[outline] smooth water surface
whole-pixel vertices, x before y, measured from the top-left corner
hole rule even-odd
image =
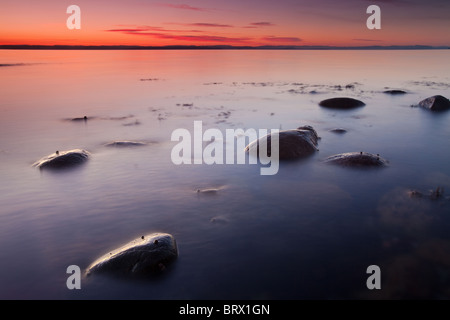
[[[28,51],[2,50],[0,54],[0,255],[0,299],[303,299],[450,298],[450,202],[447,194],[435,200],[410,198],[407,191],[416,190],[426,195],[438,187],[450,190],[450,112],[434,113],[411,106],[432,95],[450,96],[450,54],[449,50],[397,51],[242,51],[238,50],[210,51]],[[281,163],[277,175],[260,175],[260,164],[173,164],[171,150],[178,142],[171,141],[172,132],[181,127],[193,133],[194,121],[202,121],[203,129],[216,128],[225,134],[225,129],[290,129],[305,125],[312,125],[320,136],[319,151],[308,159]],[[83,270],[99,256],[133,239],[152,232],[168,232],[177,239],[179,259],[159,278],[139,281],[106,277],[83,278],[81,291],[66,288],[67,266],[76,264]],[[362,170],[325,165],[322,160],[333,154],[353,151],[377,153],[389,161],[389,167],[378,170]],[[31,164],[57,150],[87,149],[92,155],[87,163],[71,171],[40,171]],[[364,101],[367,106],[349,111],[323,109],[318,104],[322,99],[346,95]],[[382,273],[382,290],[367,290],[368,265],[378,265]],[[145,141],[148,145],[122,148],[104,146],[115,140]],[[387,89],[402,89],[409,93],[393,96],[382,92]],[[196,192],[205,188],[217,188],[217,192],[210,194]],[[345,128],[346,134],[330,132],[334,128]],[[88,121],[71,121],[86,116]]]

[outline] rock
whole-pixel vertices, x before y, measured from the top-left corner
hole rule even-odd
[[[324,162],[327,163],[335,164],[343,166],[356,167],[382,167],[388,165],[388,161],[380,157],[378,154],[376,155],[370,153],[362,152],[351,152],[349,153],[344,153],[331,156],[325,159]]]
[[[172,235],[165,233],[153,233],[148,235],[140,237],[117,249],[104,255],[92,263],[86,270],[86,275],[102,273],[130,276],[134,275],[139,276],[157,274],[166,269],[166,267],[178,257],[178,250],[176,242]]]
[[[222,216],[215,216],[210,219],[210,222],[214,224],[227,224],[229,221],[226,217]]]
[[[217,188],[209,188],[205,189],[197,189],[197,193],[207,194],[210,195],[214,195],[218,193],[219,191],[219,189]]]
[[[442,111],[450,109],[450,102],[447,98],[440,95],[437,95],[430,97],[420,101],[418,105],[423,108],[426,109],[433,111]]]
[[[410,190],[409,192],[408,190],[408,195],[410,198],[414,198],[418,199],[423,197],[424,195],[420,191],[414,190]]]
[[[393,90],[387,90],[383,91],[383,93],[388,94],[394,95],[398,95],[407,94],[407,92],[403,90],[391,89]]]
[[[332,98],[324,100],[320,102],[319,103],[320,106],[328,108],[337,109],[351,109],[359,107],[365,106],[365,103],[359,100],[351,98],[345,97],[338,97],[336,98]]]
[[[436,189],[429,190],[429,194],[425,194],[419,191],[415,190],[409,190],[408,193],[409,197],[419,199],[423,198],[427,198],[433,200],[440,200],[445,199],[445,195],[444,194],[445,192],[443,187],[438,186]]]
[[[115,141],[105,144],[105,146],[112,147],[127,147],[140,146],[144,146],[148,144],[146,142],[132,141]]]
[[[89,118],[86,116],[82,117],[72,118],[71,121],[76,121],[74,122],[83,121],[87,121]]]
[[[57,151],[53,154],[47,156],[34,163],[33,166],[42,169],[62,169],[71,167],[79,165],[83,163],[89,159],[90,153],[85,150],[81,149],[72,149],[74,150],[62,151]]]
[[[279,160],[296,159],[311,155],[319,149],[317,147],[319,138],[316,131],[310,126],[305,126],[295,129],[279,131],[277,134],[279,139]],[[255,154],[259,154],[259,143],[266,143],[267,149],[267,155],[271,157],[271,139],[272,133],[271,133],[250,143],[245,149],[246,152],[254,152],[256,147]]]
[[[348,131],[342,128],[334,128],[336,129],[332,129],[329,131],[335,133],[339,134],[343,134],[347,132]]]

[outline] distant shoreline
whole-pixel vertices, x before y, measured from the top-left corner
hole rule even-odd
[[[181,46],[177,45],[167,46],[137,46],[115,45],[83,46],[61,45],[0,45],[0,50],[441,50],[450,49],[450,46],[428,46],[424,45],[404,46],[229,46],[225,45],[211,46]]]

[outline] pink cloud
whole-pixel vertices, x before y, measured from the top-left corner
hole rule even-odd
[[[268,26],[274,26],[274,24],[270,22],[253,22],[255,23],[250,23],[251,26],[259,27]]]
[[[200,11],[208,11],[208,9],[198,7],[194,7],[186,4],[160,4],[163,6],[169,7],[171,8],[187,10]]]
[[[152,37],[160,39],[166,39],[183,41],[202,42],[208,42],[225,43],[229,42],[236,43],[245,43],[254,39],[250,38],[244,37],[230,37],[210,35],[182,35],[174,34],[170,32],[160,32],[163,31],[167,31],[162,28],[156,27],[140,27],[138,28],[132,28],[110,29],[104,31],[111,32],[117,32],[125,34],[141,36],[145,36]],[[176,30],[176,32],[182,32],[182,30]],[[183,31],[186,32],[193,32],[191,31]]]
[[[231,25],[222,24],[212,23],[193,23],[189,24],[186,24],[190,26],[203,27],[224,27],[228,28],[229,27],[234,27]]]

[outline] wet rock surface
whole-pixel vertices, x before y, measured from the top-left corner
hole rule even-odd
[[[383,167],[388,165],[388,161],[379,156],[379,154],[373,154],[365,152],[351,152],[347,153],[343,153],[331,156],[325,159],[324,162],[327,163],[334,164],[342,166],[351,167]]]
[[[90,155],[88,151],[81,149],[72,149],[74,150],[62,151],[57,151],[52,154],[42,158],[33,164],[33,166],[42,169],[63,169],[73,167],[82,164],[89,159]]]
[[[274,134],[278,135],[279,143],[279,159],[281,160],[296,159],[308,156],[318,151],[318,142],[319,138],[316,131],[310,126],[303,126],[296,129],[279,131],[280,132]],[[259,144],[266,144],[267,148],[267,155],[272,156],[271,146],[272,133],[250,143],[245,149],[245,151],[250,153],[255,152],[252,154],[259,154]]]
[[[178,256],[178,250],[175,238],[171,235],[166,233],[153,233],[138,238],[115,250],[104,255],[95,261],[87,268],[86,273],[87,276],[94,274],[110,274],[126,276],[134,275],[139,276],[157,274],[165,270],[167,266],[175,260]]]
[[[436,96],[429,97],[419,102],[418,106],[422,108],[427,109],[431,111],[444,111],[450,109],[450,101],[446,97],[439,95],[434,95]]]

